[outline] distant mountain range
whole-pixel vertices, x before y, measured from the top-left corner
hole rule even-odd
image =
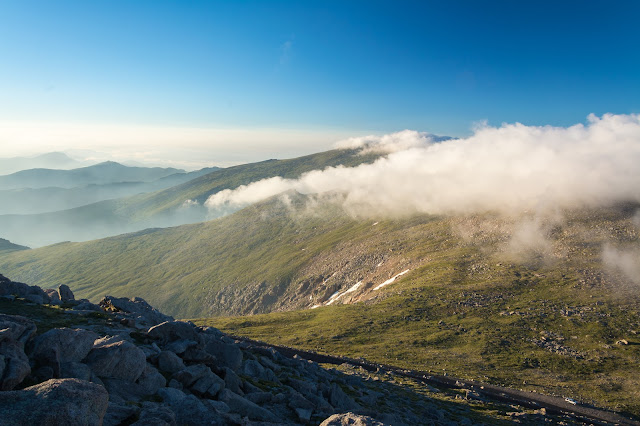
[[[40,155],[27,157],[0,158],[0,175],[7,175],[18,171],[37,168],[58,169],[69,169],[88,166],[87,162],[76,160],[61,152],[52,152]]]
[[[0,177],[0,189],[44,188],[48,187],[71,188],[93,184],[100,185],[127,182],[149,182],[178,173],[186,173],[181,169],[152,167],[133,167],[125,166],[115,162],[108,161],[94,165],[70,170],[63,170],[40,168],[24,170]]]
[[[148,182],[123,182],[100,184],[92,184],[84,185],[80,181],[78,186],[71,188],[49,187],[0,190],[0,214],[36,214],[70,209],[106,200],[125,197],[137,194],[152,192],[174,186],[219,169],[215,167],[211,167],[192,172],[179,172]]]
[[[209,196],[224,189],[233,188],[266,178],[277,176],[288,178],[295,178],[306,172],[338,165],[353,166],[378,159],[378,154],[359,155],[357,150],[333,150],[325,152],[287,160],[270,160],[216,170],[181,184],[159,191],[95,203],[66,210],[37,214],[6,214],[0,216],[0,236],[31,247],[37,247],[64,241],[83,241],[136,231],[152,227],[164,227],[199,222],[208,219],[209,212],[203,204]],[[124,168],[110,163],[94,166],[92,172],[107,171]],[[150,171],[134,168],[119,175]],[[158,169],[155,173],[166,173],[166,169]]]

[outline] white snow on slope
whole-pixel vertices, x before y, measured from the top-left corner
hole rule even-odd
[[[394,282],[396,278],[397,278],[409,272],[411,270],[409,269],[406,270],[398,274],[387,280],[381,284],[372,289],[374,290],[378,290],[383,287]]]
[[[361,280],[353,286],[349,288],[349,289],[342,293],[337,292],[332,295],[329,300],[326,304],[327,306],[330,305],[337,300],[343,296],[347,294],[356,291],[362,284]]]

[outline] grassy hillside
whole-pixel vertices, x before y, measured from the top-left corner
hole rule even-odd
[[[313,204],[310,198],[288,193],[285,202],[279,197],[214,221],[165,229],[156,229],[85,243],[65,243],[34,250],[0,254],[0,271],[9,278],[47,287],[68,283],[79,297],[97,299],[107,293],[119,296],[142,296],[165,312],[185,318],[291,310],[258,316],[201,320],[228,331],[274,342],[465,377],[571,397],[639,415],[640,308],[637,270],[640,241],[635,204],[563,212],[562,218],[504,217],[494,214],[438,217],[425,215],[393,220],[354,220],[330,204]]]
[[[277,176],[288,178],[295,178],[308,171],[339,165],[352,166],[375,160],[376,155],[357,155],[356,150],[333,150],[327,152],[286,160],[271,160],[221,169],[176,186],[160,191],[107,201],[103,201],[72,209],[50,213],[27,215],[0,215],[0,236],[32,247],[38,247],[63,241],[80,241],[101,238],[126,232],[132,232],[152,227],[164,227],[206,221],[208,211],[202,204],[210,195],[224,189],[233,188],[262,179]],[[199,202],[188,207],[184,206],[186,200],[193,200]]]

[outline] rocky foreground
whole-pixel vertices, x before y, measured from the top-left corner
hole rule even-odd
[[[328,369],[299,357],[287,358],[275,350],[233,340],[215,328],[198,326],[163,315],[141,299],[106,297],[97,305],[85,300],[75,300],[70,288],[63,285],[55,290],[13,282],[0,275],[0,306],[11,306],[22,315],[0,314],[0,425],[249,425],[292,424],[353,425],[414,424],[462,424],[494,422],[491,418],[466,417],[467,410],[436,403],[429,398],[396,384],[382,383],[375,378]],[[513,413],[519,421],[537,422],[554,421],[538,413]],[[26,317],[31,313],[42,311],[47,314],[36,319]],[[55,327],[58,322],[69,326]]]

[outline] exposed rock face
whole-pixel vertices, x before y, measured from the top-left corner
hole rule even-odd
[[[274,424],[317,424],[331,415],[350,412],[327,420],[338,424],[381,425],[372,418],[403,418],[393,424],[411,424],[448,419],[424,400],[417,415],[387,398],[387,393],[369,390],[362,379],[323,369],[316,364],[298,357],[286,358],[276,350],[235,341],[216,329],[177,321],[158,312],[141,299],[122,299],[106,296],[98,307],[111,314],[98,325],[82,323],[84,328],[55,328],[37,336],[35,323],[24,317],[0,314],[0,425],[118,425],[122,424],[149,425]],[[74,301],[61,285],[60,298],[67,303],[54,311],[71,319],[91,316],[96,306],[87,301]],[[20,298],[30,300],[27,296],[40,296],[40,289],[2,279],[2,285]],[[14,390],[26,381],[40,384],[21,390]],[[389,412],[378,415],[378,407],[382,405]],[[88,309],[66,309],[70,304],[76,308],[84,304]],[[377,404],[384,394],[385,404]]]
[[[39,425],[64,426],[68,425],[77,426],[101,425],[107,407],[109,395],[102,386],[76,379],[52,379],[40,384],[26,388],[20,391],[0,392],[0,426],[26,426]]]

